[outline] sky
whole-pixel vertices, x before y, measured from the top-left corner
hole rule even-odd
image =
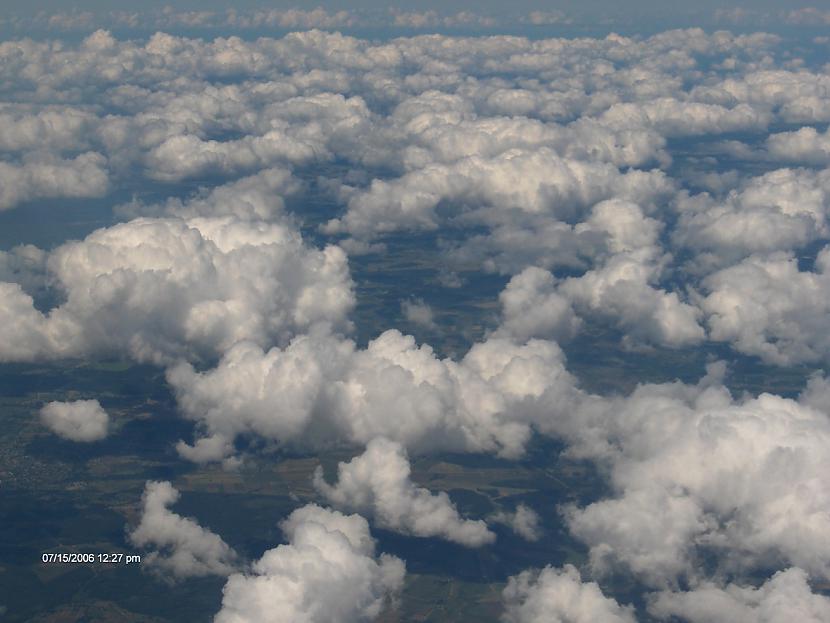
[[[255,460],[276,460],[275,447],[317,460],[336,449],[339,459],[314,471],[309,496],[273,522],[283,537],[248,560],[216,530],[178,512],[182,482],[149,480],[134,497],[127,538],[163,582],[215,575],[224,583],[217,623],[269,621],[375,621],[406,587],[407,561],[383,551],[375,536],[383,531],[473,549],[494,547],[504,526],[530,543],[564,533],[582,544],[584,558],[525,569],[506,580],[498,597],[504,622],[537,623],[555,615],[581,623],[780,621],[828,621],[830,568],[830,379],[830,41],[815,25],[830,22],[830,8],[753,4],[753,11],[711,15],[742,28],[652,31],[629,19],[634,34],[508,36],[485,12],[460,13],[444,2],[439,13],[387,12],[371,26],[393,37],[361,37],[361,13],[283,9],[207,14],[177,10],[92,16],[63,12],[12,21],[0,48],[0,267],[0,362],[24,366],[120,360],[153,367],[191,433],[167,449],[183,466],[232,472]],[[540,438],[595,468],[605,485],[551,510],[506,501],[492,515],[467,514],[449,491],[413,479],[412,463],[422,457],[490,457],[519,467]],[[43,404],[33,414],[41,434],[89,445],[125,433],[93,392]],[[515,18],[522,27],[568,25],[569,15],[518,3]],[[748,365],[767,372],[754,386],[732,382]],[[785,36],[762,28],[784,22]]]
[[[163,0],[149,0],[141,5],[142,12],[169,8],[176,11],[224,11],[230,8],[238,10],[303,8],[309,10],[318,7],[334,11],[346,10],[374,14],[385,13],[391,10],[412,13],[434,10],[443,15],[464,11],[494,16],[504,21],[513,21],[534,11],[545,12],[562,11],[583,20],[601,21],[609,18],[626,22],[633,19],[647,28],[652,22],[684,24],[700,23],[702,19],[708,22],[716,12],[733,12],[740,9],[751,13],[785,13],[802,7],[783,0],[754,0],[750,2],[722,2],[718,0],[701,0],[692,4],[678,0],[669,0],[657,3],[646,0],[626,0],[622,2],[610,2],[606,0],[561,0],[554,3],[535,0],[519,0],[508,4],[491,0],[482,0],[473,6],[460,0],[434,1],[388,2],[383,0],[327,0],[299,7],[289,0],[281,0],[265,3],[255,0],[243,0],[230,6],[226,3],[208,0],[199,2],[186,0],[171,2]],[[77,2],[66,2],[62,0],[38,0],[31,2],[8,0],[4,2],[9,14],[27,16],[43,11],[50,13],[88,11],[103,13],[124,9],[102,0],[84,0]],[[815,0],[802,5],[821,9],[830,9],[829,0]]]
[[[395,8],[416,11],[431,9],[450,11],[471,10],[470,3],[457,0],[438,2],[430,0],[414,0],[406,2],[390,2],[379,0],[324,0],[301,7],[295,2],[288,0],[275,0],[265,3],[248,0],[233,3],[234,8],[302,8],[311,9],[318,6],[328,9],[371,9],[384,10]],[[599,11],[613,9],[627,10],[633,8],[640,10],[681,11],[688,9],[688,3],[677,0],[664,1],[659,3],[631,0],[612,2],[597,0],[546,2],[538,0],[518,0],[510,3],[510,11],[521,11],[587,8]],[[62,0],[35,0],[31,2],[20,2],[16,0],[9,0],[5,5],[15,10],[55,10],[65,11],[74,9],[87,10],[113,10],[112,3],[93,0],[70,2]],[[780,0],[755,0],[751,2],[724,2],[717,0],[702,0],[694,5],[706,9],[725,9],[738,7],[764,9],[792,9],[794,4]],[[142,5],[148,8],[170,6],[176,9],[194,10],[199,9],[221,9],[230,8],[226,2],[190,2],[183,0],[176,2],[149,0]],[[480,11],[505,12],[504,3],[491,0],[482,0],[474,7]],[[826,0],[813,0],[808,5],[820,8],[830,7]]]

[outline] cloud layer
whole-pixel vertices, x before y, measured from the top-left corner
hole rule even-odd
[[[378,527],[485,548],[494,538],[483,521],[463,518],[446,493],[416,486],[407,456],[452,451],[521,459],[537,433],[557,439],[569,458],[591,461],[608,480],[609,495],[561,505],[549,520],[585,544],[590,557],[582,569],[548,567],[515,575],[505,590],[505,620],[517,623],[545,620],[632,622],[635,614],[608,589],[616,572],[636,581],[651,616],[692,621],[777,620],[796,610],[808,621],[827,619],[826,600],[809,586],[830,579],[828,382],[818,371],[800,398],[730,393],[720,363],[698,384],[652,383],[618,395],[591,395],[569,374],[563,349],[618,340],[613,355],[649,351],[660,366],[706,349],[780,366],[825,366],[830,359],[830,286],[827,67],[775,35],[686,29],[646,37],[558,38],[411,36],[375,41],[314,29],[278,37],[198,39],[160,32],[146,39],[121,40],[101,29],[73,44],[20,38],[0,47],[0,207],[4,218],[88,197],[114,205],[117,222],[48,249],[25,244],[0,251],[0,362],[124,356],[163,367],[181,413],[195,423],[194,436],[177,445],[181,457],[198,463],[238,458],[245,438],[304,453],[347,447],[355,458],[339,466],[336,482],[315,481],[319,495],[340,509],[367,514]],[[247,569],[219,536],[169,509],[179,495],[170,483],[148,483],[132,542],[153,551],[146,559],[171,576],[229,575],[217,621],[370,621],[403,585],[403,561],[376,553],[366,519],[311,505],[295,510],[282,524],[286,540]],[[483,274],[503,290],[459,322],[481,328],[464,355],[450,357],[383,322],[352,334],[373,275],[356,256],[386,253],[381,277],[395,282],[396,252],[415,239],[425,243],[418,267],[449,286]],[[366,25],[365,15],[346,11],[265,10],[119,13],[108,19],[127,28],[337,29]],[[397,282],[388,287],[394,315],[440,339],[451,314],[442,292],[411,292]],[[46,404],[40,418],[57,434],[79,441],[102,439],[108,418],[96,401]],[[395,11],[375,23],[402,29],[494,28],[486,14]],[[527,540],[545,538],[534,510],[512,501],[489,521],[506,523]],[[46,29],[93,29],[94,16],[78,12],[39,18]],[[570,14],[534,12],[523,19],[528,28],[569,23]],[[822,20],[823,12],[793,10],[788,21]]]
[[[313,186],[340,209],[319,226],[321,237],[355,252],[382,249],[369,241],[403,231],[424,230],[443,238],[439,247],[454,268],[474,267],[516,278],[526,269],[545,269],[557,277],[557,287],[541,283],[538,303],[562,323],[508,328],[522,336],[568,337],[581,320],[609,324],[621,332],[626,346],[658,345],[680,348],[714,339],[778,364],[826,361],[827,346],[769,348],[764,343],[790,340],[789,335],[740,335],[723,327],[723,311],[692,296],[710,294],[717,274],[756,255],[813,253],[812,245],[826,238],[827,184],[822,142],[830,112],[822,97],[830,83],[823,70],[791,55],[776,35],[686,29],[637,38],[528,39],[504,36],[482,37],[414,36],[376,42],[315,30],[250,41],[231,37],[209,41],[159,32],[147,40],[122,41],[99,29],[76,44],[58,48],[30,39],[0,44],[3,100],[0,119],[12,129],[0,140],[0,206],[9,209],[46,198],[97,197],[139,185],[157,187],[164,201],[136,199],[120,209],[133,216],[177,218],[214,241],[198,218],[230,218],[286,226],[285,198],[301,197]],[[4,284],[4,298],[22,337],[5,347],[4,360],[83,354],[99,348],[129,347],[139,359],[157,361],[225,352],[233,342],[248,338],[267,348],[309,328],[304,325],[275,327],[243,309],[254,304],[264,310],[274,293],[193,302],[199,319],[164,337],[172,346],[166,350],[127,326],[110,326],[111,339],[88,336],[98,320],[56,310],[54,320],[28,311],[25,295]],[[161,12],[151,16],[158,27],[333,28],[357,24],[358,17],[346,11]],[[483,15],[398,12],[384,18],[405,27],[490,24]],[[569,22],[568,15],[533,13],[526,23]],[[110,15],[124,27],[146,22],[149,14]],[[65,24],[88,27],[93,16],[74,12]],[[793,296],[803,299],[811,286],[803,279]],[[421,311],[414,322],[431,329],[429,314]],[[205,187],[188,197],[176,184]],[[537,301],[532,298],[515,306],[514,315]],[[269,318],[297,311],[269,309]],[[746,160],[762,170],[746,175]],[[106,243],[127,230],[117,225]]]

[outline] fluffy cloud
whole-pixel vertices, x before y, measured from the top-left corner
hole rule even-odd
[[[822,123],[830,119],[830,107],[826,100],[826,91],[830,80],[824,71],[810,71],[802,66],[789,69],[777,66],[771,58],[750,63],[742,67],[734,56],[724,60],[722,67],[730,71],[727,75],[709,84],[697,84],[691,89],[690,98],[704,103],[730,107],[746,103],[759,113],[772,113],[770,120],[778,120],[788,124],[800,123],[805,124]]]
[[[612,258],[602,267],[592,270],[580,277],[566,280],[561,289],[574,303],[577,309],[584,308],[590,313],[606,318],[615,323],[626,333],[626,338],[636,343],[654,343],[677,347],[700,343],[705,338],[705,333],[698,323],[699,310],[685,302],[674,292],[667,292],[652,285],[657,279],[659,268],[645,252],[619,254]]]
[[[527,571],[511,578],[503,593],[506,610],[503,619],[506,623],[636,623],[632,608],[620,606],[613,598],[605,597],[598,585],[593,582],[583,582],[577,569],[571,565],[566,565],[561,569],[546,567],[537,573]]]
[[[0,316],[3,320],[0,324],[0,337],[3,345],[0,351],[0,361],[28,361],[41,354],[55,350],[60,341],[51,336],[47,330],[47,322],[43,315],[35,309],[33,298],[17,283],[0,283]]]
[[[160,204],[147,205],[137,202],[122,205],[115,208],[118,212],[132,216],[169,216],[187,219],[198,217],[223,217],[232,216],[242,220],[259,220],[268,221],[286,219],[284,198],[299,192],[301,184],[288,170],[279,168],[267,168],[252,176],[245,177],[210,189],[203,188],[193,195],[185,199],[171,198]]]
[[[49,271],[67,300],[44,315],[33,307],[31,299],[15,284],[3,284],[2,318],[8,336],[0,350],[0,359],[13,360],[82,355],[88,353],[126,351],[140,361],[166,362],[179,357],[211,357],[246,339],[265,346],[287,340],[298,331],[348,327],[345,316],[354,304],[345,253],[333,246],[320,251],[308,248],[294,230],[284,225],[239,221],[229,218],[160,219],[142,218],[91,233],[84,241],[66,243],[51,253],[48,260]]]
[[[575,316],[570,300],[556,290],[556,280],[551,273],[539,268],[530,267],[513,277],[499,296],[502,308],[502,319],[497,334],[511,336],[521,343],[531,338],[551,338],[561,341],[572,337],[579,330],[580,320]]]
[[[348,463],[339,463],[337,483],[330,485],[324,480],[322,468],[318,467],[314,479],[315,488],[332,504],[339,508],[364,513],[370,513],[380,527],[407,534],[424,537],[438,537],[470,547],[477,547],[495,541],[495,535],[487,529],[485,521],[463,520],[445,492],[433,494],[426,489],[415,485],[410,478],[410,465],[404,448],[398,443],[380,438],[368,442],[365,452]]]
[[[100,153],[88,152],[71,159],[62,159],[49,155],[31,157],[19,165],[0,161],[0,210],[13,208],[22,202],[45,198],[101,197],[109,190],[109,181],[105,158]]]
[[[40,418],[44,425],[61,437],[78,442],[91,442],[103,439],[108,435],[109,416],[97,400],[82,400],[70,402],[49,402],[40,409]]]
[[[417,346],[413,338],[390,329],[359,351],[351,341],[325,336],[305,336],[294,339],[288,347],[266,351],[248,342],[233,347],[213,370],[198,373],[188,364],[177,365],[168,372],[168,380],[175,392],[182,412],[199,423],[204,435],[192,447],[180,443],[180,453],[193,460],[220,460],[232,451],[231,441],[238,435],[249,432],[286,444],[319,449],[337,443],[365,444],[381,435],[414,451],[456,450],[497,453],[504,456],[520,456],[530,436],[532,421],[552,413],[541,405],[552,404],[563,409],[573,390],[573,379],[564,368],[562,352],[555,343],[532,340],[522,347],[499,337],[475,345],[460,362],[438,359],[428,345]]]
[[[95,126],[96,116],[92,113],[68,106],[56,106],[43,109],[32,109],[22,106],[0,105],[0,125],[5,129],[0,139],[0,150],[10,152],[42,149],[75,151],[88,148],[88,135]]]
[[[488,521],[505,524],[511,528],[516,534],[529,541],[534,542],[539,540],[542,535],[539,516],[533,509],[524,504],[519,504],[516,508],[514,512],[500,512],[488,517]]]
[[[658,287],[666,258],[659,244],[660,222],[645,216],[637,204],[618,200],[599,202],[592,210],[591,215],[580,228],[604,234],[607,239],[608,256],[604,263],[578,277],[565,279],[559,288],[560,294],[567,298],[578,311],[609,319],[617,324],[626,334],[626,340],[663,344],[675,347],[698,343],[706,336],[698,322],[699,310],[681,299],[676,292],[668,292]]]
[[[214,175],[232,175],[270,166],[285,161],[309,161],[314,157],[315,151],[313,147],[295,141],[279,130],[274,130],[262,136],[248,137],[232,141],[205,140],[193,135],[177,135],[170,138],[150,152],[146,159],[154,177],[166,181],[175,181],[199,176]]]
[[[169,482],[147,481],[142,499],[142,513],[139,525],[128,534],[129,542],[138,547],[155,549],[143,558],[143,563],[165,577],[169,576],[175,579],[209,575],[227,576],[236,570],[237,554],[218,535],[202,527],[194,519],[182,517],[167,508],[179,500],[180,494]]]
[[[362,152],[360,137],[371,132],[370,111],[361,97],[345,97],[338,93],[312,93],[306,96],[298,94],[299,88],[265,81],[256,91],[248,92],[237,85],[220,87],[206,86],[181,93],[160,93],[155,98],[155,106],[131,118],[107,118],[102,122],[99,135],[108,148],[119,154],[125,164],[135,161],[144,167],[146,174],[153,179],[170,182],[213,175],[227,177],[252,172],[268,167],[311,164],[334,159],[336,154],[353,159]],[[135,152],[136,142],[141,150]]]
[[[512,149],[529,150],[547,147],[564,157],[582,160],[610,162],[617,165],[637,166],[666,159],[665,142],[652,128],[634,127],[614,128],[585,116],[565,125],[533,117],[555,116],[538,112],[554,94],[519,88],[500,88],[484,84],[472,90],[452,93],[430,89],[403,99],[389,115],[389,126],[381,135],[386,145],[374,147],[404,170],[412,171],[433,163],[449,164],[467,157],[491,158]]]
[[[765,128],[771,117],[769,113],[759,111],[744,103],[728,108],[721,105],[698,102],[683,102],[669,97],[661,97],[641,104],[625,103],[614,104],[600,116],[600,122],[612,129],[654,127],[662,136],[669,137],[720,134],[730,132],[761,130]]]
[[[358,515],[346,515],[309,504],[293,512],[281,525],[288,542],[268,551],[253,565],[252,574],[235,574],[230,576],[223,592],[222,608],[215,618],[216,623],[252,623],[262,621],[294,621],[306,623],[353,623],[372,620],[380,613],[385,601],[402,587],[405,570],[401,560],[385,554],[376,557],[374,543],[367,522]]]
[[[587,398],[566,435],[574,441],[570,453],[579,456],[591,456],[609,467],[615,495],[582,508],[571,506],[564,511],[572,533],[590,546],[592,567],[599,573],[622,565],[649,584],[659,586],[697,577],[703,557],[716,562],[720,569],[736,574],[779,566],[782,562],[799,566],[817,577],[830,578],[827,562],[830,551],[830,498],[822,484],[830,445],[830,422],[826,415],[794,401],[769,394],[734,400],[717,378],[723,372],[714,367],[698,387],[675,384],[640,386],[630,397],[615,399]]]
[[[814,409],[830,414],[830,379],[827,379],[822,372],[816,372],[809,378],[805,387],[798,398],[799,402]]]
[[[756,588],[729,584],[725,588],[708,582],[688,592],[676,593],[660,593],[653,598],[648,610],[660,619],[677,618],[690,623],[737,623],[745,621],[757,621],[767,623],[785,623],[797,616],[799,622],[810,623],[820,623],[830,618],[830,598],[811,592],[806,572],[796,568],[792,568],[777,573],[760,587]]]
[[[435,229],[438,225],[436,210],[443,201],[455,206],[455,211],[463,213],[462,207],[469,206],[472,213],[464,216],[465,221],[496,224],[502,219],[529,213],[548,213],[560,220],[571,219],[596,202],[613,196],[645,203],[668,190],[670,186],[661,172],[632,171],[622,174],[612,165],[563,159],[548,148],[532,151],[510,150],[493,159],[472,156],[449,166],[429,165],[390,182],[374,180],[368,190],[350,199],[346,216],[327,224],[326,231],[332,232],[345,231],[359,237],[406,228]]]
[[[411,323],[429,329],[436,330],[437,326],[434,320],[434,312],[430,306],[420,299],[414,300],[406,300],[401,303],[401,309],[406,320]]]
[[[797,259],[790,254],[774,254],[770,256],[752,256],[740,263],[712,274],[704,280],[703,286],[708,295],[699,303],[706,315],[711,339],[728,342],[740,352],[758,356],[767,361],[780,365],[826,360],[830,351],[827,328],[827,315],[830,308],[830,249],[824,248],[816,258],[814,271],[799,271]]]
[[[45,273],[48,254],[42,250],[32,245],[19,245],[7,251],[0,251],[0,282],[19,284],[25,292],[32,293],[45,289],[46,285]]]
[[[821,134],[814,127],[803,127],[797,131],[774,134],[767,139],[767,149],[772,158],[782,161],[826,165],[830,160],[830,129]]]
[[[736,262],[751,254],[798,249],[828,235],[827,211],[830,206],[830,171],[818,171],[780,169],[744,181],[740,188],[730,191],[726,197],[718,199],[705,194],[690,197],[681,195],[676,204],[679,215],[679,222],[673,234],[675,243],[695,250],[691,269],[704,273]]]

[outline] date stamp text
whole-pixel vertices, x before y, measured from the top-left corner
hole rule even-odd
[[[41,555],[41,564],[121,564],[128,565],[141,563],[141,556],[137,554],[127,554],[120,552],[94,553],[73,552],[43,552]]]

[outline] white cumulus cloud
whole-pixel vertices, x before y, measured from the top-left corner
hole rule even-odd
[[[77,198],[100,197],[106,194],[109,188],[109,179],[106,167],[106,160],[100,153],[88,152],[71,159],[62,159],[51,155],[31,157],[21,164],[16,164],[0,161],[0,210],[10,209],[25,201],[46,198]]]
[[[314,505],[308,505],[293,512],[281,525],[288,542],[266,552],[253,566],[251,573],[231,575],[223,591],[222,607],[214,620],[218,623],[258,623],[262,621],[317,623],[355,623],[372,620],[379,614],[385,603],[401,589],[405,572],[404,563],[399,559],[385,554],[377,555],[367,522],[358,515],[346,515]]]
[[[0,360],[22,360],[125,351],[138,360],[165,363],[179,357],[208,357],[220,354],[239,341],[249,340],[265,346],[287,340],[298,332],[319,329],[348,329],[346,317],[354,302],[345,252],[333,245],[321,251],[306,246],[296,231],[285,225],[241,221],[225,218],[163,219],[141,218],[93,232],[85,240],[67,243],[49,253],[48,270],[67,300],[45,314],[35,309],[27,295],[15,284],[0,285],[7,292],[0,309],[9,336],[0,347]]]
[[[706,583],[688,592],[660,593],[653,598],[649,607],[650,613],[661,619],[677,618],[688,623],[738,623],[746,621],[756,621],[766,623],[786,623],[797,617],[799,623],[821,623],[830,619],[830,598],[812,592],[806,572],[797,568],[791,568],[777,573],[761,586],[756,588],[732,584],[722,587],[712,583]]]
[[[830,248],[819,251],[813,271],[799,271],[797,259],[788,253],[779,253],[766,256],[752,256],[738,264],[709,275],[702,283],[707,295],[698,303],[705,313],[711,339],[730,343],[737,350],[779,365],[790,365],[825,361],[830,353],[830,343],[827,338],[830,286]]]
[[[108,435],[109,416],[97,400],[81,400],[69,402],[49,402],[40,409],[40,419],[48,428],[61,437],[78,442],[91,442],[103,439]]]
[[[236,552],[214,533],[198,524],[194,519],[183,517],[169,509],[181,496],[169,481],[147,481],[142,499],[142,511],[139,524],[128,535],[130,542],[138,547],[153,550],[142,558],[142,562],[163,576],[178,579],[209,575],[226,576],[234,572],[238,564]]]
[[[501,619],[506,623],[636,623],[632,608],[621,606],[612,598],[605,596],[599,586],[593,582],[583,582],[577,569],[571,565],[566,565],[561,569],[546,567],[538,572],[525,571],[517,576],[511,577],[503,593],[505,613]]]
[[[471,548],[494,542],[496,536],[488,530],[485,521],[463,519],[445,491],[434,494],[425,488],[415,486],[410,477],[411,468],[404,448],[399,443],[379,438],[369,442],[364,452],[347,463],[340,463],[338,467],[337,482],[331,485],[326,482],[321,467],[315,472],[314,486],[329,502],[339,508],[372,515],[380,527],[416,536],[442,538]]]
[[[563,410],[573,389],[574,379],[565,371],[563,353],[555,343],[533,340],[522,346],[498,337],[473,346],[462,360],[439,359],[428,345],[416,345],[414,338],[391,329],[370,342],[365,350],[357,349],[353,342],[329,336],[305,336],[294,339],[287,347],[266,351],[247,341],[230,349],[216,368],[198,373],[188,364],[177,365],[167,373],[183,413],[199,423],[202,433],[195,446],[179,445],[180,452],[194,460],[222,460],[230,450],[233,438],[249,431],[284,444],[320,449],[344,441],[361,446],[379,435],[400,443],[411,451],[456,450],[497,453],[503,456],[519,456],[530,437],[532,421],[542,417],[550,403]]]
[[[539,540],[542,536],[542,532],[539,515],[531,508],[524,504],[518,504],[514,512],[509,512],[501,511],[489,517],[487,521],[504,524],[509,527],[517,534],[528,541],[534,542]]]
[[[591,547],[591,565],[599,574],[622,567],[652,586],[673,585],[683,578],[695,580],[702,571],[701,561],[705,555],[727,573],[746,573],[783,564],[797,565],[819,579],[830,577],[830,498],[821,476],[829,466],[830,422],[825,414],[792,400],[769,394],[733,399],[717,378],[723,371],[716,365],[697,387],[680,384],[642,385],[628,397],[611,399],[587,398],[567,435],[574,442],[569,452],[577,456],[590,456],[609,467],[613,495],[583,507],[570,506],[563,510],[572,533]]]

